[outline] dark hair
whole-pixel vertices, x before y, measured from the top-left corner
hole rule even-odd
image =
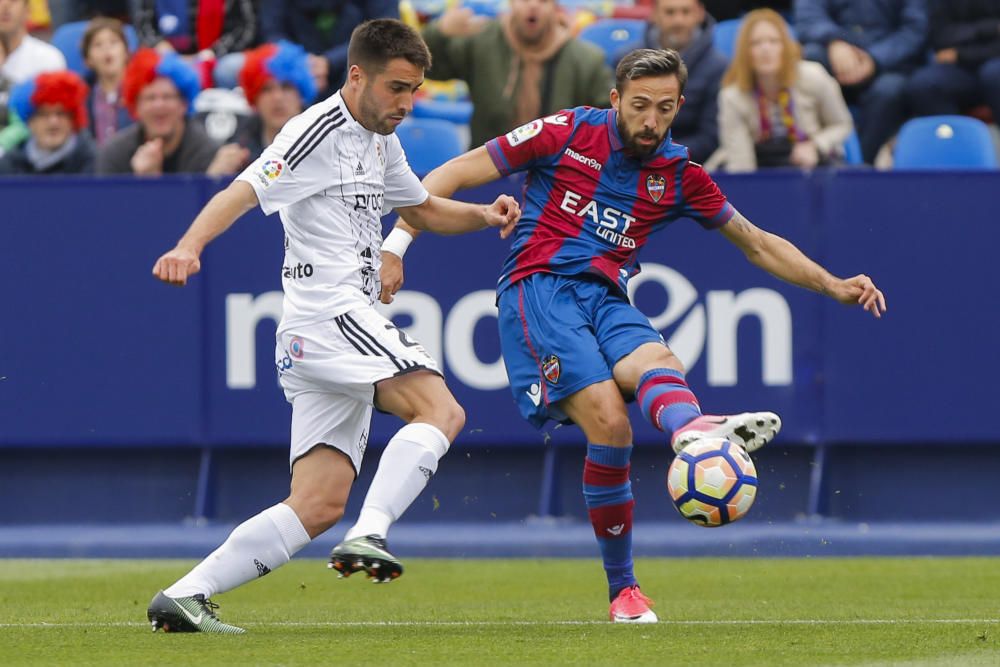
[[[677,51],[670,49],[638,49],[630,52],[623,57],[617,66],[615,73],[615,87],[620,94],[628,81],[646,77],[676,75],[680,85],[680,91],[682,95],[688,78],[687,68]]]
[[[130,50],[122,22],[116,19],[105,17],[98,17],[91,20],[88,24],[83,35],[81,43],[81,53],[85,61],[88,52],[94,40],[99,33],[104,30],[111,30],[117,38],[118,37],[125,46],[127,52]]]
[[[402,58],[426,71],[431,67],[431,53],[418,32],[401,21],[393,19],[374,19],[363,23],[356,27],[352,33],[348,49],[348,66],[357,65],[369,73],[377,73],[383,71],[391,59]]]

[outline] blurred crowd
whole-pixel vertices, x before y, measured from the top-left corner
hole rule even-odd
[[[614,63],[629,47],[678,49],[690,69],[685,102],[673,125],[673,141],[689,146],[691,158],[712,170],[747,171],[770,167],[810,168],[855,162],[873,165],[890,164],[892,140],[907,118],[962,113],[990,123],[1000,116],[1000,0],[797,0],[786,2],[650,0],[614,4],[595,0],[291,0],[0,0],[0,174],[96,173],[100,174],[235,173],[254,159],[288,120],[316,99],[334,93],[346,75],[346,48],[351,32],[360,22],[377,17],[399,17],[421,28],[435,61],[428,75],[428,95],[471,108],[471,114],[448,119],[463,125],[473,146],[535,118],[578,105],[607,106]],[[620,19],[642,28],[633,36],[623,27],[599,39],[601,23]]]

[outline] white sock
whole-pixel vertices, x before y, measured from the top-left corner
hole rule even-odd
[[[240,585],[264,575],[288,562],[291,557],[311,541],[299,518],[290,506],[280,503],[267,509],[236,527],[225,542],[186,575],[163,592],[170,597],[186,597],[201,593],[207,598],[218,593],[223,593]]]
[[[450,443],[445,434],[436,427],[425,423],[411,423],[400,429],[388,444],[381,457],[379,465],[366,497],[357,522],[348,532],[345,539],[374,534],[384,538],[391,524],[397,520],[423,490],[432,475],[436,472],[439,459],[448,451]]]

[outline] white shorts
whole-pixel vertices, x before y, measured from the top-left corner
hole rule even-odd
[[[371,307],[362,307],[322,322],[287,329],[277,334],[276,365],[281,386],[292,407],[290,465],[318,444],[330,446],[347,454],[358,474],[367,443],[376,382],[418,370],[428,370],[441,375],[438,365],[422,346],[412,340]]]

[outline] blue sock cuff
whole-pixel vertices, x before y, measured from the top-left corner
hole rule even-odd
[[[630,445],[623,447],[617,447],[587,443],[587,458],[597,464],[623,468],[629,464],[630,459],[633,447]]]
[[[652,378],[666,376],[678,378],[686,382],[685,375],[683,372],[667,368],[660,368],[648,371],[641,376],[637,385],[637,389]]]

